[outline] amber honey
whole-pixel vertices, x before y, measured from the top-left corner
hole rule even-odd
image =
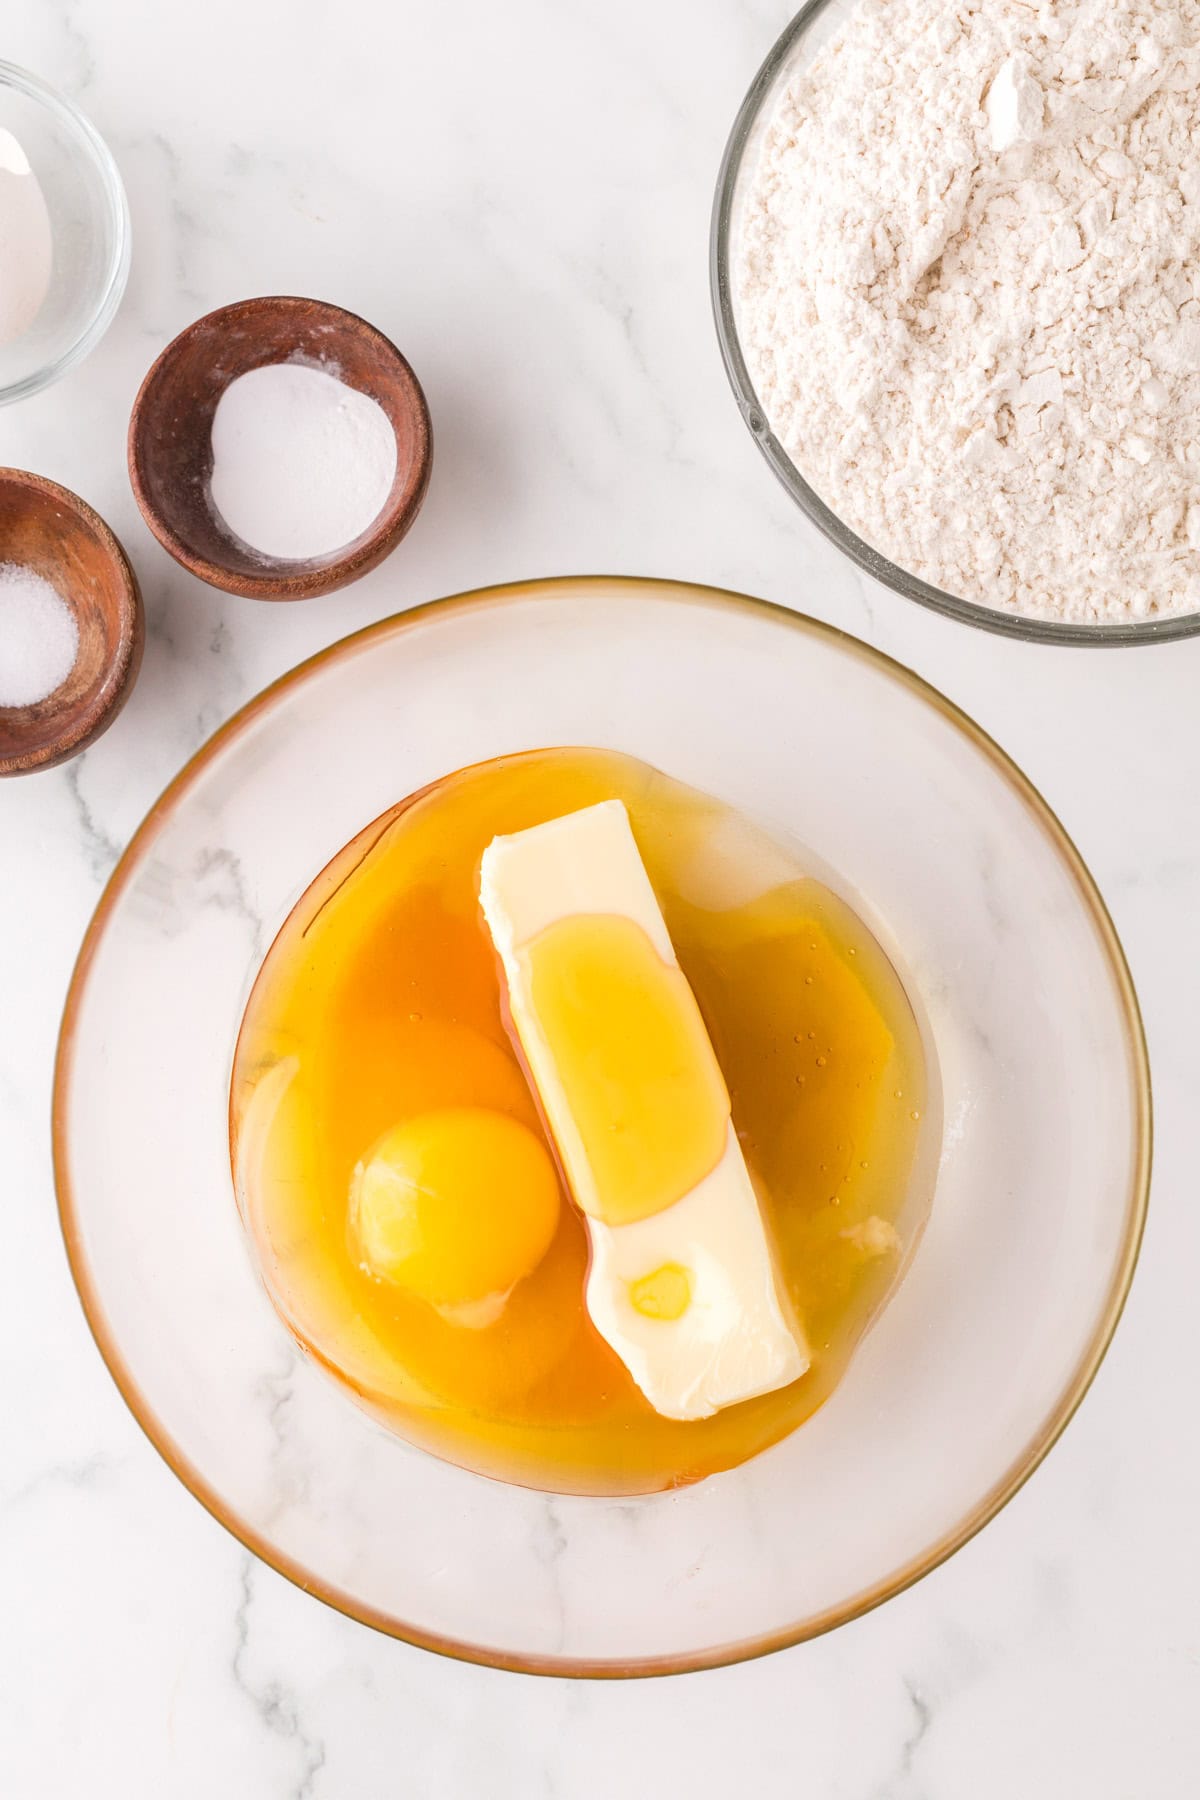
[[[691,1481],[745,1460],[797,1427],[832,1393],[859,1339],[900,1275],[928,1211],[931,1131],[922,1035],[900,975],[854,909],[811,873],[811,861],[714,800],[613,752],[558,749],[502,759],[457,773],[399,804],[344,848],[304,894],[271,948],[248,1004],[234,1063],[230,1133],[239,1202],[271,1296],[296,1337],[372,1412],[409,1441],[470,1469],[549,1490],[609,1494],[647,1492]],[[507,1028],[502,975],[478,906],[479,861],[490,839],[615,796],[624,801],[682,968],[694,990],[729,1090],[735,1127],[759,1194],[781,1276],[809,1340],[813,1367],[791,1386],[690,1423],[659,1417],[590,1322],[584,1302],[588,1244],[583,1221],[564,1192],[549,1247],[493,1317],[452,1316],[381,1279],[362,1261],[349,1221],[354,1174],[376,1143],[407,1123],[456,1107],[502,1115],[547,1139],[538,1106]],[[491,1232],[503,1233],[509,1197],[498,1165]]]

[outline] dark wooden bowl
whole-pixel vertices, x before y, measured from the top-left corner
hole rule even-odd
[[[0,707],[0,776],[18,775],[49,767],[77,755],[107,729],[128,697],[140,665],[144,641],[144,616],[137,580],[120,542],[96,512],[72,492],[43,477],[11,468],[0,468],[0,562],[16,562],[44,577],[74,610],[80,634],[75,666],[65,683],[44,701],[21,707]]]
[[[298,297],[260,297],[239,302],[203,316],[172,341],[147,373],[132,410],[128,441],[129,474],[137,501],[151,530],[173,557],[205,582],[229,592],[263,600],[297,600],[344,588],[384,560],[406,533],[418,513],[429,481],[433,439],[425,396],[408,362],[392,343],[365,320],[336,306]],[[388,500],[372,526],[352,543],[323,558],[279,562],[250,549],[230,534],[213,507],[210,491],[212,468],[211,428],[217,404],[230,382],[256,367],[297,358],[334,364],[339,378],[377,401],[389,418],[397,439],[397,472]]]

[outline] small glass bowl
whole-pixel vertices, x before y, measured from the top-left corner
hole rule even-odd
[[[966,600],[944,591],[895,564],[852,530],[809,484],[772,431],[750,376],[740,342],[732,267],[742,206],[762,145],[781,96],[794,77],[853,16],[858,0],[808,0],[776,41],[754,79],[736,117],[719,172],[710,236],[710,273],[713,308],[723,360],[743,418],[768,463],[803,512],[863,571],[899,594],[954,619],[1013,638],[1042,643],[1082,646],[1125,646],[1177,640],[1200,633],[1200,611],[1122,623],[1060,623]]]
[[[25,153],[46,201],[53,238],[53,262],[49,290],[34,323],[18,339],[0,346],[0,405],[25,398],[50,385],[91,351],[112,321],[125,289],[130,259],[130,224],[126,195],[116,164],[101,137],[78,109],[33,74],[0,60],[0,127],[11,132]]]

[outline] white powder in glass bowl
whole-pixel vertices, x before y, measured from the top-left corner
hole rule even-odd
[[[902,567],[961,598],[1067,622],[1126,621],[1200,608],[1200,0],[1064,0],[1039,6],[1008,0],[866,0],[782,96],[750,178],[735,257],[738,322],[748,369],[772,429],[805,477],[847,525]]]
[[[20,144],[8,130],[0,126],[0,347],[15,341],[32,328],[44,304],[52,280],[53,242],[50,219],[42,189]]]

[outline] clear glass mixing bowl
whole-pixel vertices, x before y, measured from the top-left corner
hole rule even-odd
[[[860,569],[901,595],[952,618],[1008,636],[1035,642],[1081,646],[1131,646],[1182,639],[1200,632],[1200,612],[1126,623],[1076,624],[1044,620],[972,602],[943,591],[892,562],[849,527],[813,489],[773,433],[753,385],[740,343],[732,266],[741,208],[769,125],[781,94],[798,70],[812,61],[826,41],[852,18],[859,0],[808,0],[779,37],[758,72],[737,114],[721,165],[715,197],[710,242],[710,277],[715,320],[724,362],[741,414],[766,460],[799,507]]]
[[[41,187],[49,215],[53,241],[53,263],[48,294],[32,326],[12,342],[0,345],[0,405],[25,398],[50,385],[91,351],[111,323],[124,292],[130,262],[130,222],[124,187],[111,153],[86,116],[36,76],[0,60],[0,127],[11,132],[22,148]]]
[[[1121,947],[1086,868],[1044,801],[988,737],[919,678],[848,636],[765,603],[676,583],[592,578],[518,584],[428,606],[368,628],[290,673],[224,726],[165,792],[129,845],[89,928],[67,1001],[55,1083],[55,1162],[66,1248],[95,1339],[134,1414],[182,1481],[246,1546],[309,1591],[381,1630],[460,1657],[528,1671],[599,1676],[675,1672],[748,1657],[831,1628],[888,1598],[953,1553],[1019,1489],[1065,1426],[1105,1353],[1131,1279],[1147,1198],[1150,1098],[1144,1041]],[[728,801],[814,851],[839,874],[919,995],[937,1051],[946,1124],[931,1218],[909,1270],[834,1394],[809,1422],[752,1462],[689,1487],[634,1500],[553,1496],[484,1479],[414,1449],[369,1419],[293,1342],[260,1281],[233,1199],[228,1150],[229,1065],[246,998],[264,952],[300,893],[339,847],[395,801],[449,771],[496,755],[566,742],[622,749]]]

